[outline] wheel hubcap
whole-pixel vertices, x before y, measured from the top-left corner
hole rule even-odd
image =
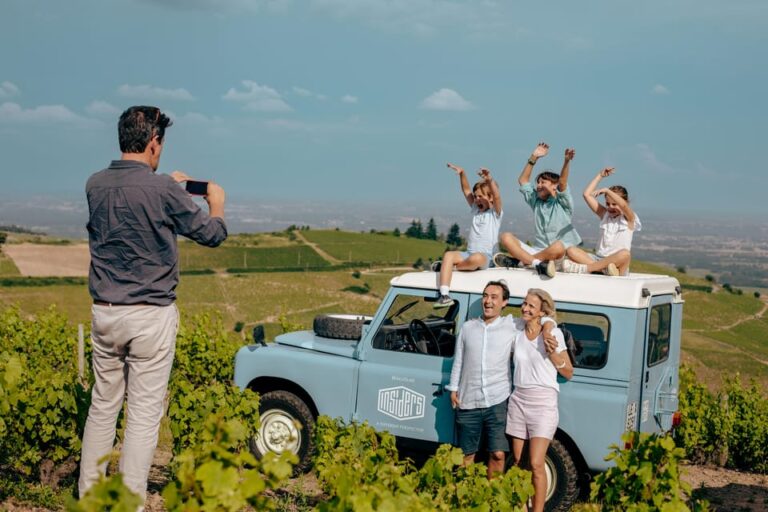
[[[258,451],[263,454],[269,452],[280,453],[287,451],[298,453],[301,442],[301,434],[293,417],[284,411],[276,409],[266,411],[261,414],[261,423],[257,433],[255,441]]]
[[[547,483],[546,500],[548,500],[554,495],[557,484],[557,474],[555,469],[554,464],[550,458],[546,456],[545,461],[545,470],[547,479]]]

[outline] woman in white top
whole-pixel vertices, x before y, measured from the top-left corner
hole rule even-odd
[[[641,230],[640,220],[629,204],[628,192],[625,187],[618,185],[596,190],[598,184],[602,178],[609,176],[614,172],[614,167],[601,169],[584,191],[583,196],[589,207],[600,219],[600,236],[594,256],[577,247],[569,247],[562,268],[564,272],[580,273],[603,272],[611,276],[628,275],[631,258],[630,253],[633,233]],[[605,207],[596,199],[601,195],[605,198]]]
[[[559,385],[557,380],[558,374],[568,379],[572,377],[573,371],[561,330],[556,328],[546,338],[542,332],[542,318],[546,316],[555,319],[556,313],[553,299],[546,291],[539,289],[529,289],[521,307],[521,316],[525,323],[525,328],[517,336],[513,344],[514,377],[514,390],[509,400],[506,433],[512,437],[512,450],[515,463],[520,464],[527,439],[534,489],[533,512],[543,512],[545,503],[547,482],[545,467],[545,454],[557,428],[559,419],[558,406]]]

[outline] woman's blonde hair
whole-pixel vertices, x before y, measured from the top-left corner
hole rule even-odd
[[[548,292],[542,289],[532,288],[527,291],[527,295],[533,295],[539,298],[541,303],[541,309],[545,315],[551,318],[557,323],[556,314],[556,310],[554,301],[551,296]]]

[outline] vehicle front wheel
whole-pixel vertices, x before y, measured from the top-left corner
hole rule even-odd
[[[314,449],[313,435],[314,436],[315,419],[308,405],[299,397],[291,392],[280,390],[265,393],[261,395],[259,408],[260,422],[257,432],[249,441],[250,448],[256,457],[261,458],[268,452],[279,453],[289,451],[297,455],[299,460],[294,467],[294,476],[309,470]]]

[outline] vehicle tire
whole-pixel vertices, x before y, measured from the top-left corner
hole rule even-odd
[[[261,395],[259,408],[260,422],[257,432],[249,441],[249,447],[257,458],[262,458],[267,452],[281,453],[286,450],[297,454],[299,461],[294,467],[294,476],[307,471],[311,464],[311,459],[314,449],[314,435],[315,419],[308,405],[299,397],[291,392],[279,390],[265,393]]]
[[[354,315],[328,314],[330,315],[318,315],[313,322],[313,329],[316,335],[327,338],[349,340],[358,340],[361,338],[363,325],[370,322],[372,318],[368,316]]]
[[[550,444],[545,459],[545,465],[548,479],[547,496],[545,507],[546,512],[564,512],[569,511],[579,498],[579,475],[576,464],[567,448],[555,438]]]

